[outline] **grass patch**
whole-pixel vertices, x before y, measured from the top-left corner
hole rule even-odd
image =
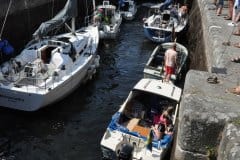
[[[217,151],[216,147],[214,147],[206,146],[207,154],[209,160],[217,160]]]

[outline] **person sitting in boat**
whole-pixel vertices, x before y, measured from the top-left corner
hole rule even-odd
[[[104,16],[104,20],[105,24],[110,24],[110,20],[109,16],[105,15],[107,16]]]
[[[171,106],[170,106],[160,115],[158,115],[154,117],[154,124],[158,124],[161,123],[165,125],[166,127],[172,123],[171,117],[173,113],[174,108]]]
[[[161,115],[159,119],[159,123],[161,123],[165,125],[165,127],[168,127],[171,123],[172,125],[172,117],[171,119],[173,112],[174,108],[171,106],[169,106]]]
[[[159,140],[161,140],[163,137],[165,132],[165,128],[166,129],[164,124],[160,123],[158,124],[157,124],[151,127],[153,128],[151,128],[153,131],[154,139]]]
[[[176,47],[176,43],[173,43],[173,44],[172,48],[170,48],[167,50],[166,50],[164,58],[165,74],[164,80],[167,82],[169,82],[171,75],[175,73],[175,69],[177,66],[177,56]]]
[[[173,125],[169,125],[166,129],[164,135],[163,135],[161,140],[160,140],[158,144],[158,148],[160,148],[168,145],[171,141],[173,137]]]
[[[172,125],[172,118],[171,118],[174,108],[171,106],[170,106],[162,113],[157,122],[155,120],[155,124],[152,128],[155,134],[156,139],[160,140],[163,136],[165,132],[165,129]]]
[[[101,22],[103,15],[103,9],[100,8],[96,10],[94,14],[93,20],[95,25],[97,25]]]

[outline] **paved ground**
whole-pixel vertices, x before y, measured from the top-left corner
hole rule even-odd
[[[232,21],[228,20],[224,20],[224,16],[227,16],[228,11],[227,4],[226,0],[222,15],[218,16],[217,17],[216,10],[212,9],[215,7],[211,2],[211,0],[207,0],[209,1],[199,2],[201,7],[200,8],[202,14],[203,20],[203,24],[204,34],[206,49],[206,55],[208,63],[208,68],[209,72],[216,72],[220,74],[223,73],[225,78],[230,81],[230,84],[227,84],[227,87],[231,87],[239,84],[240,78],[239,70],[240,64],[235,62],[231,62],[231,59],[240,56],[240,48],[235,48],[232,44],[240,42],[240,36],[236,36],[232,34],[238,28],[227,25]],[[230,42],[230,46],[223,45],[224,42]]]

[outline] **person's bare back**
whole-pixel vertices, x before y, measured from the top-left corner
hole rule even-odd
[[[173,49],[171,48],[172,49],[168,49],[165,54],[166,59],[165,60],[165,65],[171,67],[175,67],[176,61],[177,52]]]
[[[173,74],[175,73],[175,69],[177,60],[176,43],[174,43],[172,47],[173,48],[168,49],[165,53],[164,62],[165,60],[165,81],[167,81],[167,83],[170,79],[172,73]]]

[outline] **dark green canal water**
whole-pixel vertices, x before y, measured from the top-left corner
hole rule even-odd
[[[134,85],[139,79],[143,77],[143,68],[156,44],[152,44],[151,42],[144,38],[141,17],[132,22],[126,22],[122,24],[119,37],[114,41],[109,41],[101,42],[99,48],[99,53],[101,57],[100,67],[96,76],[93,80],[77,89],[69,96],[63,100],[51,106],[44,108],[39,111],[30,113],[15,111],[0,108],[0,139],[7,142],[3,149],[5,154],[0,157],[13,160],[97,160],[101,159],[100,141],[113,113],[117,111],[119,107],[123,102]]]

